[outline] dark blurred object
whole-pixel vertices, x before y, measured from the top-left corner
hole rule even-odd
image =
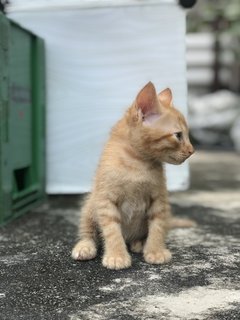
[[[9,5],[9,1],[7,0],[0,0],[0,12],[6,13],[6,9],[5,11],[7,5]]]
[[[179,5],[180,5],[184,8],[188,9],[191,8],[196,4],[197,0],[179,0]]]
[[[188,29],[188,32],[200,32],[204,33],[208,32],[214,35],[214,61],[213,65],[214,75],[211,87],[211,91],[225,88],[234,90],[236,92],[240,92],[240,18],[240,5],[239,0],[232,0],[228,2],[221,0],[215,0],[209,1],[203,0],[198,2],[194,9],[189,12],[187,25]],[[221,53],[222,49],[220,44],[222,36],[228,36],[231,40],[231,46],[230,48],[234,56],[234,62],[231,68],[232,78],[228,85],[222,83],[220,75],[221,63]]]

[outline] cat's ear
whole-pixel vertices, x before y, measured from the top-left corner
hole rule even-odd
[[[165,90],[161,91],[158,95],[158,96],[160,103],[167,107],[172,107],[173,105],[173,101],[172,92],[170,88],[166,88]]]
[[[140,110],[143,117],[144,117],[150,114],[155,114],[159,112],[158,109],[158,102],[156,90],[152,82],[148,82],[144,87],[138,94],[136,98],[136,107]]]

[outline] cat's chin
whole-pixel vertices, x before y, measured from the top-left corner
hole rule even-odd
[[[177,159],[173,157],[169,157],[165,162],[169,164],[176,165],[180,165],[186,160],[185,158],[181,159]]]

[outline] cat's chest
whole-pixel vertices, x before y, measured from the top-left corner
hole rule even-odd
[[[134,192],[132,191],[125,195],[121,200],[119,204],[119,208],[123,215],[127,217],[128,220],[131,220],[134,216],[139,215],[144,215],[150,206],[151,202],[151,197],[149,193],[145,193],[139,192],[138,191]]]
[[[122,229],[123,235],[126,240],[139,239],[145,237],[147,232],[147,223],[148,213],[154,200],[161,195],[163,189],[164,191],[165,185],[158,182],[160,178],[161,180],[161,176],[158,176],[158,181],[155,174],[154,178],[149,179],[149,175],[147,179],[142,176],[141,178],[137,177],[136,179],[129,179],[125,184],[121,186],[121,194],[117,202],[117,206],[122,218]]]
[[[140,239],[146,236],[147,230],[147,215],[152,202],[151,193],[144,187],[140,190],[139,188],[128,190],[121,199],[118,204],[118,209],[121,215],[121,222],[122,232],[123,236],[126,241],[130,241],[136,239]]]
[[[153,185],[147,183],[129,183],[125,186],[122,194],[120,200],[119,198],[118,207],[123,217],[127,221],[131,221],[134,219],[141,219],[148,214],[146,213],[150,207],[153,200],[154,194],[156,191]]]

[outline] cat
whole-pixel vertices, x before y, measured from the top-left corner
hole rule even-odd
[[[195,225],[193,220],[172,218],[167,191],[163,163],[168,163],[177,165],[182,163],[194,153],[194,149],[189,139],[188,128],[184,117],[173,105],[172,91],[168,88],[158,94],[153,84],[149,82],[138,94],[135,100],[123,117],[113,128],[109,139],[104,148],[97,170],[91,194],[87,198],[82,208],[81,213],[79,231],[79,240],[72,251],[72,257],[77,260],[88,260],[96,257],[99,235],[104,241],[104,251],[102,264],[109,269],[123,269],[131,266],[131,257],[128,251],[128,245],[132,252],[142,252],[145,262],[152,264],[162,264],[171,260],[171,252],[165,247],[165,239],[168,229],[176,227],[191,227]]]

